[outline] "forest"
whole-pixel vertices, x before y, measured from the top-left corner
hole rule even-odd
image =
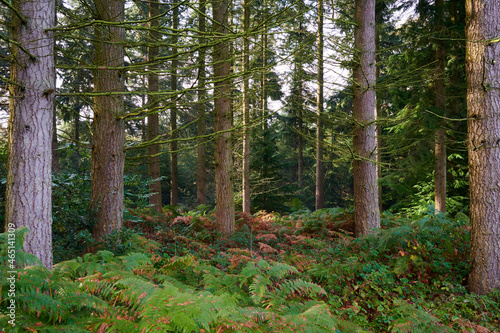
[[[422,332],[500,332],[500,61],[500,0],[0,0],[0,301],[0,332]]]

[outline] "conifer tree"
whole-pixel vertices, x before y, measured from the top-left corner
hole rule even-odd
[[[97,240],[117,229],[121,229],[123,222],[124,174],[125,154],[124,150],[125,132],[123,96],[119,93],[124,91],[125,74],[124,69],[124,51],[123,44],[125,37],[125,28],[114,23],[124,21],[124,0],[94,0],[97,19],[104,23],[95,26],[95,34],[94,45],[95,51],[94,90],[96,94],[94,98],[94,111],[93,128],[91,198],[93,207],[97,209],[97,223],[94,228],[93,235]]]
[[[466,4],[467,19],[466,32],[467,47],[466,54],[468,125],[468,141],[470,183],[471,245],[471,255],[472,269],[469,276],[469,287],[471,291],[480,294],[486,294],[500,287],[500,126],[498,109],[500,105],[500,96],[497,89],[500,85],[500,62],[496,58],[500,52],[498,14],[500,6],[500,0],[468,0]]]
[[[148,5],[149,27],[148,35],[150,44],[148,47],[148,61],[150,64],[148,70],[148,90],[150,94],[148,96],[149,112],[147,117],[148,121],[147,130],[147,141],[158,140],[159,132],[159,117],[157,108],[159,107],[158,102],[158,96],[154,94],[159,92],[159,79],[158,74],[159,66],[156,58],[159,54],[159,48],[157,44],[159,41],[159,33],[157,29],[159,28],[159,21],[157,17],[159,16],[159,2],[150,2]],[[160,168],[160,145],[152,143],[148,147],[148,175],[151,180],[149,202],[152,206],[154,210],[160,213],[162,209],[161,180],[159,179],[161,175]]]
[[[215,130],[216,134],[215,143],[216,211],[216,221],[218,230],[222,233],[227,236],[231,235],[235,230],[235,217],[233,180],[231,174],[233,165],[232,154],[231,134],[230,133],[232,118],[231,102],[230,98],[231,92],[230,76],[231,57],[229,50],[229,43],[227,39],[228,31],[228,12],[229,4],[228,0],[212,0],[213,14],[213,29],[215,41],[213,52],[214,74],[214,98]]]
[[[354,182],[354,208],[355,230],[356,236],[367,235],[371,229],[380,227],[380,217],[378,201],[378,191],[376,157],[376,128],[375,124],[376,116],[375,73],[375,0],[355,0],[355,41],[356,55],[354,61],[354,106],[353,106],[355,125],[353,146],[355,155],[353,164]]]
[[[12,3],[12,57],[9,89],[10,93],[8,139],[8,148],[5,228],[8,230],[24,226],[30,229],[25,239],[24,248],[26,252],[36,255],[44,266],[50,269],[53,263],[52,246],[52,228],[51,188],[53,119],[55,100],[56,77],[54,55],[54,34],[51,30],[55,25],[55,0],[19,0]]]

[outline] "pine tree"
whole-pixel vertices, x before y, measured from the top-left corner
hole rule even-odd
[[[498,119],[498,108],[500,104],[500,96],[497,91],[500,75],[500,62],[494,58],[500,53],[500,45],[499,41],[500,31],[497,14],[500,7],[500,0],[471,0],[466,2],[467,22],[466,30],[467,50],[466,64],[467,78],[468,139],[470,183],[470,208],[472,229],[471,234],[471,256],[472,268],[469,278],[469,287],[471,291],[481,294],[485,294],[500,286],[500,152],[500,123]]]
[[[51,189],[53,117],[55,106],[56,77],[54,55],[54,33],[47,30],[55,27],[55,0],[32,1],[28,0],[13,1],[12,8],[12,55],[10,84],[9,88],[10,92],[8,140],[8,168],[7,173],[5,229],[24,227],[31,229],[25,239],[24,248],[26,252],[36,255],[44,266],[50,269],[53,263],[52,248],[52,229]]]
[[[93,207],[98,209],[97,218],[97,223],[94,228],[93,235],[97,240],[117,229],[121,229],[123,222],[124,174],[125,154],[124,150],[125,132],[125,124],[122,118],[124,111],[123,97],[118,93],[124,91],[125,74],[124,69],[124,53],[123,42],[125,38],[125,28],[112,23],[124,21],[124,0],[94,0],[97,19],[106,23],[95,26],[95,36],[94,45],[95,51],[94,90],[97,94],[94,98],[94,109],[92,155],[92,165],[91,198]]]

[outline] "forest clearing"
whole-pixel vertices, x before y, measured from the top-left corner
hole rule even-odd
[[[239,0],[0,0],[0,230],[0,332],[483,332],[500,332],[500,61],[500,0]]]

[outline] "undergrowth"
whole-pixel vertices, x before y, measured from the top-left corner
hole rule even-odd
[[[130,210],[127,216],[127,228],[110,236],[105,246],[113,251],[103,250],[58,263],[51,271],[36,265],[37,259],[20,251],[25,228],[17,231],[17,265],[16,276],[16,327],[9,327],[6,307],[10,299],[7,264],[1,267],[0,327],[6,327],[15,332],[345,332],[494,332],[500,330],[500,290],[485,296],[478,296],[467,292],[469,225],[467,218],[461,215],[451,218],[431,212],[418,220],[386,215],[379,231],[367,237],[354,240],[352,213],[341,209],[326,209],[315,212],[300,209],[287,216],[262,212],[252,215],[240,213],[237,217],[237,232],[229,239],[222,238],[215,230],[213,211],[207,206],[186,213],[169,206],[163,214],[152,214],[144,209]],[[7,235],[2,233],[0,261],[7,263]]]

